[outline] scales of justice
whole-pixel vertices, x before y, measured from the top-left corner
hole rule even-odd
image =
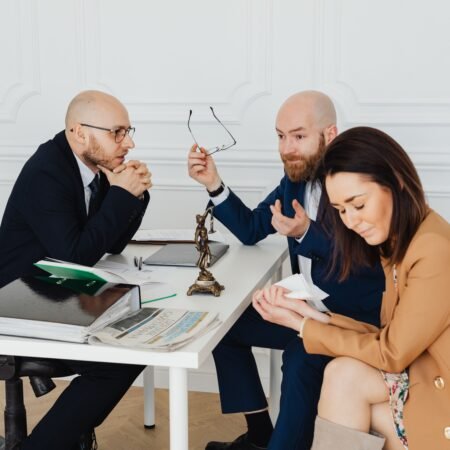
[[[210,267],[211,251],[209,247],[208,232],[205,224],[208,214],[210,215],[210,228],[209,233],[214,233],[213,224],[213,207],[209,207],[203,214],[197,214],[196,217],[197,224],[194,239],[196,248],[199,253],[199,258],[196,265],[199,267],[200,271],[195,283],[190,286],[187,292],[189,296],[195,293],[210,293],[217,297],[222,293],[220,292],[226,288],[217,282],[211,272],[206,269]]]

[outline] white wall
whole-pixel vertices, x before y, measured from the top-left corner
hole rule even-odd
[[[336,102],[341,130],[361,123],[380,128],[392,135],[404,146],[417,165],[431,205],[450,220],[450,152],[448,144],[450,132],[450,3],[445,0],[378,0],[188,0],[0,0],[0,208],[2,212],[13,183],[23,163],[40,144],[62,129],[66,105],[78,91],[89,88],[106,90],[125,102],[136,129],[134,157],[145,160],[154,174],[151,204],[144,220],[144,227],[193,227],[195,214],[204,208],[206,197],[202,189],[187,177],[185,159],[191,140],[186,124],[189,108],[194,109],[193,126],[201,141],[213,145],[223,143],[226,138],[209,113],[208,106],[213,105],[218,115],[235,135],[239,145],[216,157],[224,180],[251,205],[255,205],[283,175],[276,148],[274,120],[277,109],[286,96],[299,90],[314,88],[327,92]],[[212,365],[206,365],[204,373],[199,375],[194,385],[212,386]],[[263,377],[267,376],[266,352],[257,354],[261,360]],[[162,384],[164,375],[161,371],[158,378]]]

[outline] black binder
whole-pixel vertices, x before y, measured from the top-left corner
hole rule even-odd
[[[0,334],[78,342],[85,342],[91,332],[98,330],[121,317],[140,308],[140,292],[138,286],[110,284],[98,281],[72,280],[44,276],[18,279],[0,289]]]

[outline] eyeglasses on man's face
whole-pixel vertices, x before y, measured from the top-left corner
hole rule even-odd
[[[212,148],[206,149],[208,155],[211,155],[217,152],[226,150],[237,144],[235,139],[231,133],[220,120],[216,115],[213,108],[210,105],[210,109],[215,120],[220,124],[230,137],[233,141],[231,143],[220,145],[222,146],[216,146]],[[187,125],[190,133],[195,143],[200,149],[200,147],[192,131],[190,126],[190,122],[193,110],[190,110]]]
[[[135,132],[135,128],[134,127],[130,127],[126,128],[122,127],[109,129],[110,128],[101,127],[84,123],[82,123],[79,125],[86,127],[97,129],[110,132],[110,133],[114,134],[116,144],[117,143],[121,143],[124,139],[127,134],[131,138],[133,138]]]

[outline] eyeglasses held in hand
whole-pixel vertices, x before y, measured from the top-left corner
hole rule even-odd
[[[115,128],[111,129],[97,126],[83,123],[79,125],[86,127],[97,129],[110,132],[110,133],[114,134],[116,144],[122,142],[127,134],[128,134],[131,139],[133,138],[135,132],[135,128],[133,127],[124,128],[124,127]],[[73,131],[73,129],[70,130]]]
[[[230,148],[235,145],[237,143],[235,139],[231,133],[220,120],[216,115],[214,111],[212,106],[210,106],[211,111],[213,116],[220,125],[221,125],[231,138],[233,142],[230,144],[226,144],[208,149],[206,149],[207,153],[207,155],[211,155],[217,152],[226,150]],[[200,149],[200,147],[190,127],[190,122],[193,110],[190,110],[187,125],[190,133],[195,143]]]

